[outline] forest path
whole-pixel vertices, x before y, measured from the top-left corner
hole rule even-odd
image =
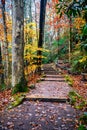
[[[31,92],[27,94],[27,98],[26,96],[27,102],[26,100],[20,105],[10,110],[6,110],[1,113],[0,114],[0,130],[79,130],[77,129],[78,125],[78,119],[82,113],[81,111],[75,109],[67,102],[66,101],[68,97],[68,92],[70,91],[70,87],[68,85],[64,80],[64,76],[62,74],[58,73],[50,66],[50,72],[49,70],[49,66],[43,68],[44,73],[46,73],[46,77],[43,79],[45,80],[38,83],[36,83],[36,89],[32,90],[31,91]],[[61,100],[58,100],[59,99]],[[42,102],[43,101],[45,102]]]
[[[51,101],[66,102],[68,99],[68,94],[70,90],[71,92],[71,88],[65,81],[64,75],[56,71],[52,66],[52,64],[50,65],[51,64],[48,64],[44,65],[42,69],[42,73],[45,74],[45,77],[41,78],[41,81],[40,82],[35,84],[35,89],[31,90],[27,95],[27,97],[26,95],[27,100],[31,100],[34,101],[32,100],[36,101],[34,100],[45,101],[49,101],[53,102]]]

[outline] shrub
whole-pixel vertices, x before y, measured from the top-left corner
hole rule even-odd
[[[73,85],[73,81],[71,77],[68,75],[66,75],[65,78],[69,85],[72,86]]]

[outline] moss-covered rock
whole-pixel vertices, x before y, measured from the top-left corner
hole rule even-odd
[[[21,104],[25,98],[25,94],[21,93],[23,94],[19,94],[12,96],[10,104],[8,105],[8,109],[11,109]]]

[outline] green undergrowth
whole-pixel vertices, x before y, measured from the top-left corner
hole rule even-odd
[[[6,85],[4,83],[0,85],[0,91],[4,91],[6,89]]]
[[[20,92],[28,92],[28,87],[26,86],[22,86],[19,84],[17,84],[12,90],[12,95],[13,95]]]
[[[84,125],[80,125],[78,129],[79,130],[87,130],[87,129]]]
[[[74,104],[78,101],[76,100],[81,98],[81,97],[78,93],[74,91],[70,91],[69,93],[70,103],[72,105],[76,105]]]
[[[24,93],[19,93],[17,94],[12,96],[11,100],[8,106],[8,109],[11,109],[19,105],[24,101],[26,94]]]
[[[87,123],[87,112],[83,112],[85,113],[79,118],[81,119],[79,119],[81,123],[86,125]]]
[[[68,75],[65,75],[65,79],[67,83],[71,86],[73,86],[73,82],[72,78]]]
[[[80,124],[78,130],[87,130],[87,112],[84,112],[83,115],[80,116],[79,120]]]
[[[12,87],[12,85],[11,84],[7,85],[4,83],[3,82],[0,86],[0,92],[4,91],[8,89],[11,89]]]
[[[76,109],[83,110],[85,109],[87,105],[87,101],[86,101],[75,91],[71,91],[69,92],[70,104],[73,105]],[[87,112],[84,112],[84,114],[80,116],[79,121],[79,126],[78,130],[87,130],[86,126],[87,128],[86,123],[87,125]]]
[[[84,109],[82,108],[86,107],[87,103],[87,101],[86,101],[75,91],[70,91],[69,93],[70,103],[72,106],[73,104],[76,109]]]
[[[27,81],[26,80],[22,78],[19,83],[14,86],[16,87],[13,87],[12,92],[13,95],[20,92],[27,92],[28,90]]]

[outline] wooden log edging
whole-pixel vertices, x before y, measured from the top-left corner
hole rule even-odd
[[[65,103],[70,101],[70,99],[69,98],[65,99],[57,98],[48,98],[36,97],[27,97],[26,96],[25,101],[34,101],[47,102],[52,102]]]

